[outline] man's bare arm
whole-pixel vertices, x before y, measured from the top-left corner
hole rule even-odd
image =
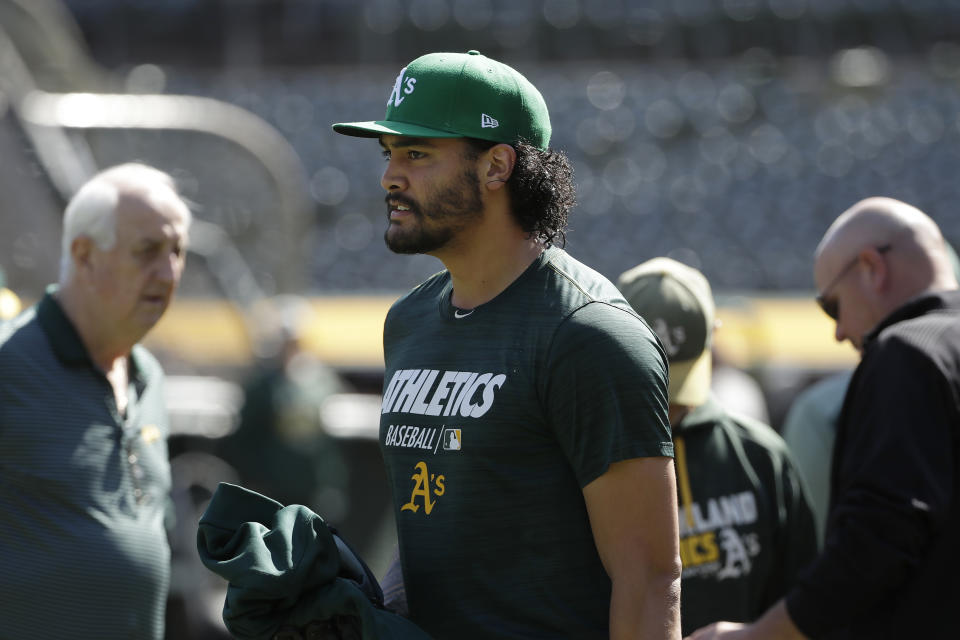
[[[678,640],[680,636],[680,565],[675,476],[672,459],[665,457],[632,459],[612,464],[606,472],[583,489],[594,538],[601,560],[612,582],[612,592],[610,608],[610,636],[612,640],[640,639],[651,640]]]

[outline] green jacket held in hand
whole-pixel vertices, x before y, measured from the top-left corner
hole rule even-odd
[[[430,640],[429,636],[410,621],[382,607],[382,597],[379,586],[363,564],[318,515],[302,505],[284,506],[269,498],[239,486],[221,482],[200,521],[197,542],[203,565],[229,582],[223,613],[224,624],[235,637],[250,640],[271,640],[281,631],[302,629],[312,624],[325,622],[350,627],[341,629],[341,637],[358,637],[364,640]]]

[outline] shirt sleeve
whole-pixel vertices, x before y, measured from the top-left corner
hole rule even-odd
[[[628,311],[608,304],[596,302],[577,309],[558,329],[549,350],[545,388],[542,392],[551,426],[582,487],[602,475],[613,462],[640,457],[673,456],[673,446],[667,411],[667,365],[665,355],[656,337],[643,321]]]
[[[876,351],[867,354],[851,384],[855,387],[848,398],[836,447],[839,457],[834,466],[834,496],[824,550],[787,598],[787,610],[799,629],[809,636],[818,637],[827,631],[847,623],[893,592],[923,555],[931,537],[942,527],[953,497],[952,426],[948,417],[950,393],[946,377],[922,351],[894,339],[875,345]]]

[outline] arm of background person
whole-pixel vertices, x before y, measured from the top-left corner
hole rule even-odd
[[[694,632],[687,640],[805,640],[806,638],[797,628],[789,616],[782,599],[753,624],[747,625],[741,623],[721,622],[715,623]]]
[[[612,640],[641,638],[652,640],[680,638],[680,621],[679,608],[681,567],[679,553],[675,476],[672,458],[664,457],[630,459],[612,464],[605,473],[584,487],[583,492],[596,545],[602,562],[612,582],[610,613],[610,636]]]

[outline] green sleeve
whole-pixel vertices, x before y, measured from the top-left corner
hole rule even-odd
[[[639,317],[619,307],[594,301],[581,307],[570,315],[557,331],[550,348],[546,366],[547,373],[543,396],[550,424],[582,488],[603,474],[612,463],[638,457],[673,456],[673,446],[667,411],[667,367],[665,354],[655,335]]]

